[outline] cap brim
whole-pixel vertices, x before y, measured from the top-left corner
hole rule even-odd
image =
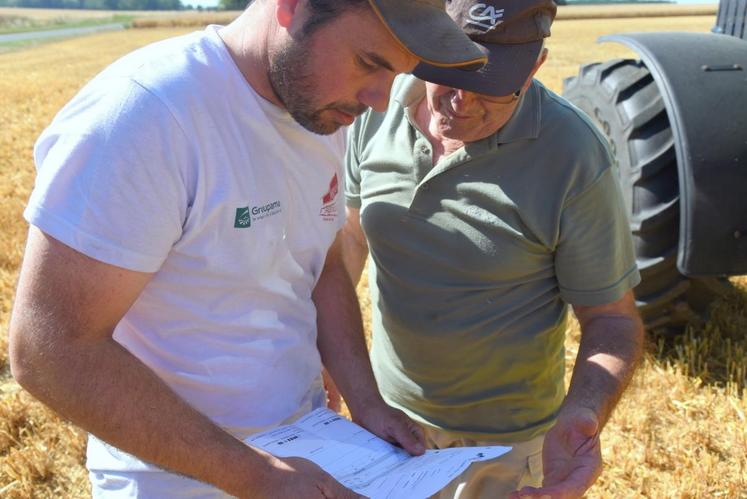
[[[460,67],[464,70],[476,70],[487,62],[487,54],[461,30],[443,9],[423,2],[395,0],[368,0],[371,6],[393,36],[398,40],[405,50],[415,56],[423,62],[436,67]]]
[[[423,80],[443,85],[483,94],[495,96],[504,96],[512,94],[522,87],[537,61],[543,42],[540,40],[532,43],[511,45],[505,44],[482,44],[489,54],[487,64],[475,71],[469,72],[453,68],[444,68],[424,63],[420,63],[413,72],[415,76]]]

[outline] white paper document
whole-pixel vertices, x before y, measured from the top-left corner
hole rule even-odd
[[[278,457],[300,457],[312,461],[348,488],[373,499],[409,499],[426,498],[434,494],[463,472],[473,462],[494,459],[509,451],[510,447],[497,446],[452,448],[437,450],[427,450],[425,455],[414,457],[327,408],[318,409],[299,419],[295,423],[254,435],[245,441],[250,445],[261,448]]]

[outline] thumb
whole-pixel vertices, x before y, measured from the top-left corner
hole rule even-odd
[[[423,454],[425,450],[423,430],[418,424],[403,415],[393,427],[393,437],[406,451],[412,455],[419,455]]]
[[[319,488],[324,498],[331,499],[358,499],[363,497],[343,485],[331,476],[328,476],[326,480],[321,483]]]
[[[600,424],[596,414],[589,410],[579,415],[573,422],[573,432],[577,435],[571,440],[575,442],[575,449],[574,454],[584,453],[590,448],[594,446],[598,440],[600,428]]]
[[[583,435],[591,437],[597,434],[600,426],[598,417],[595,412],[590,409],[585,409],[576,413],[572,421],[572,428]]]
[[[366,496],[361,495],[357,493],[352,490],[340,485],[340,489],[337,495],[331,496],[332,497],[342,499],[367,499]]]

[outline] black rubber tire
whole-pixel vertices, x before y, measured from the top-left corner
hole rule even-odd
[[[581,67],[578,76],[565,79],[563,95],[572,103],[588,114],[608,140],[616,161],[624,196],[630,219],[637,260],[642,280],[635,290],[638,308],[648,329],[663,329],[678,330],[693,319],[704,318],[710,302],[731,288],[728,280],[717,278],[689,278],[678,271],[676,262],[679,233],[679,190],[675,146],[667,113],[659,90],[649,71],[640,60],[618,59],[600,63],[587,64]]]

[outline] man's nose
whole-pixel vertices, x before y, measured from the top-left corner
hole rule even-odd
[[[471,104],[472,100],[472,95],[468,92],[461,89],[453,89],[451,97],[451,101],[453,109],[459,113],[461,111],[467,110]]]
[[[389,100],[390,92],[394,77],[391,73],[382,71],[381,74],[374,75],[358,93],[358,100],[363,104],[378,112],[384,112],[387,108]]]

